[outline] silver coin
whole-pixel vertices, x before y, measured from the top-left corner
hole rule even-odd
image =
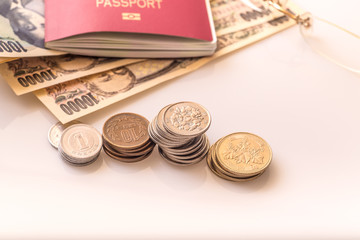
[[[204,107],[199,104],[192,102],[179,102],[168,107],[164,114],[163,119],[165,129],[172,133],[173,135],[178,136],[197,136],[201,134],[205,133],[210,126],[211,122],[211,117],[208,111]]]
[[[61,137],[59,147],[59,151],[62,157],[67,161],[73,164],[81,165],[85,165],[89,163],[94,161],[98,156],[102,148],[103,143],[102,141],[102,137],[96,129],[91,126],[84,124],[75,124],[65,129]]]
[[[159,145],[165,147],[176,147],[182,145],[183,145],[187,142],[185,140],[181,141],[180,139],[172,140],[170,139],[165,135],[157,131],[157,129],[155,125],[155,121],[152,121],[150,125],[149,126],[149,135],[152,135],[154,141]]]
[[[164,126],[164,120],[163,122],[165,112],[169,109],[168,108],[172,106],[172,104],[167,106],[160,111],[158,115],[154,120],[155,124],[155,129],[153,129],[160,133],[159,134],[163,136],[167,139],[175,141],[183,141],[187,139],[188,137],[183,135],[179,137],[179,136],[173,134],[167,130]]]
[[[70,126],[74,125],[75,124],[79,124],[82,122],[76,120],[65,124],[63,124],[60,122],[59,122],[55,124],[49,129],[48,134],[48,140],[51,145],[55,148],[57,149],[59,145],[61,136],[64,130]]]

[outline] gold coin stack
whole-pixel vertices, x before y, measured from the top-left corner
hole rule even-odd
[[[251,180],[260,176],[268,167],[272,159],[272,151],[268,143],[260,137],[250,133],[238,132],[229,135],[220,139],[214,144],[211,147],[207,156],[207,163],[212,172],[219,177],[226,180],[238,182]]]
[[[150,156],[156,144],[150,139],[147,129],[150,122],[147,119],[140,115],[132,113],[121,113],[111,117],[104,123],[103,130],[103,148],[105,153],[112,158],[122,162],[131,163],[143,160]]]

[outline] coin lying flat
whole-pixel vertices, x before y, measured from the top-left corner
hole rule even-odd
[[[55,148],[57,149],[59,145],[61,136],[64,130],[70,126],[75,125],[73,124],[78,124],[82,123],[78,121],[73,121],[66,124],[61,124],[63,123],[59,122],[55,124],[49,129],[48,136],[49,143]]]
[[[95,161],[98,157],[102,148],[102,138],[99,132],[93,127],[89,125],[83,124],[76,124],[71,126],[64,130],[61,137],[59,146],[58,150],[62,158],[67,162],[73,165],[80,166],[84,166],[89,164]]]
[[[254,179],[260,176],[267,169],[271,162],[272,158],[272,151],[267,142],[258,136],[250,133],[238,132],[239,133],[234,133],[220,139],[214,144],[211,147],[207,156],[207,163],[211,171],[220,178],[231,181],[246,181]]]
[[[124,162],[137,162],[142,160],[146,158],[150,155],[154,148],[155,144],[150,138],[147,130],[149,123],[147,119],[140,115],[133,113],[121,113],[111,117],[104,123],[103,130],[103,145],[105,153],[112,158]]]
[[[209,141],[205,133],[211,125],[211,118],[209,112],[199,104],[191,102],[181,102],[179,103],[171,104],[161,109],[155,118],[151,122],[148,128],[148,131],[151,139],[158,145],[160,156],[168,162],[176,165],[185,166],[195,164],[201,161],[206,155],[210,146]]]

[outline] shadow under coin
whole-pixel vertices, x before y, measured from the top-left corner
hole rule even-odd
[[[84,166],[75,166],[68,163],[63,159],[61,159],[60,155],[59,157],[63,162],[64,169],[68,172],[72,174],[82,175],[86,174],[90,174],[97,171],[102,165],[104,161],[104,154],[102,151],[96,161],[88,165]]]
[[[233,182],[222,179],[213,174],[209,168],[209,172],[211,172],[212,177],[221,185],[225,188],[233,192],[243,193],[245,192],[249,193],[254,192],[256,192],[260,190],[262,191],[266,191],[268,189],[272,189],[276,183],[277,181],[277,170],[276,165],[274,160],[266,170],[263,174],[256,178],[252,180],[241,182]]]
[[[205,159],[199,163],[189,166],[178,166],[170,164],[166,160],[162,159],[158,152],[157,147],[154,151],[154,155],[157,157],[154,160],[158,163],[152,165],[152,169],[154,172],[160,179],[163,183],[173,189],[184,191],[190,191],[199,188],[205,182],[206,178],[206,164]]]

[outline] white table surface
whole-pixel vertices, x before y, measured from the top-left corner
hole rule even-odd
[[[217,178],[207,167],[205,161],[195,166],[184,168],[172,166],[162,160],[156,150],[146,161],[135,164],[124,164],[111,159],[102,153],[98,161],[89,167],[78,168],[67,165],[59,158],[56,150],[49,145],[47,138],[48,129],[57,121],[33,94],[17,97],[4,81],[0,78],[0,239],[224,239],[360,239],[360,76],[342,69],[313,52],[304,42],[296,26],[270,38],[217,60],[186,76],[173,80],[85,117],[80,120],[101,130],[104,122],[109,116],[125,111],[136,112],[151,120],[162,107],[170,103],[186,100],[195,101],[205,106],[212,113],[213,123],[207,133],[211,143],[230,133],[240,131],[252,132],[266,139],[273,149],[273,161],[269,169],[259,179],[244,183],[233,183]],[[305,0],[296,2],[302,7],[324,18],[331,20],[360,34],[360,1]]]

